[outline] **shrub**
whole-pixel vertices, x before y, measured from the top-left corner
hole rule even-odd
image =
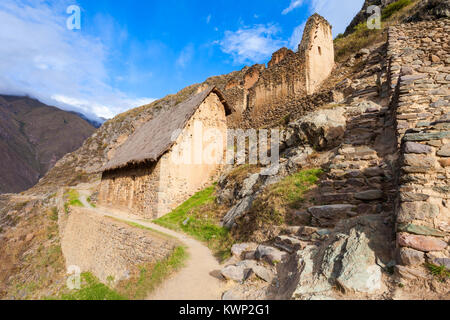
[[[382,30],[374,29],[372,30],[368,28],[366,22],[362,22],[356,26],[353,33],[345,37],[337,37],[334,42],[335,44],[336,58],[338,61],[342,61],[351,54],[358,52],[359,50],[368,46],[371,44],[381,40],[382,38]]]
[[[432,264],[428,263],[425,265],[432,275],[436,277],[439,281],[444,282],[449,278],[450,278],[450,270],[447,269],[446,266],[439,266]]]
[[[388,19],[395,13],[399,11],[412,3],[412,0],[400,0],[390,4],[383,9],[382,14],[382,20],[384,21]]]

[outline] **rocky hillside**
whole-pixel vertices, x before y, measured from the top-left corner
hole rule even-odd
[[[0,170],[0,193],[17,193],[28,189],[35,185],[56,163],[66,154],[72,152],[80,147],[86,138],[92,135],[95,130],[93,126],[75,114],[48,106],[36,100],[27,97],[5,96],[0,96],[0,151],[2,155]]]

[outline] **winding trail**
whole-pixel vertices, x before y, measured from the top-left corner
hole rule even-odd
[[[184,268],[177,273],[173,275],[152,293],[147,298],[147,300],[220,300],[221,296],[225,289],[225,284],[220,280],[211,274],[212,271],[221,269],[220,265],[209,249],[204,244],[185,235],[162,227],[158,225],[142,220],[138,217],[129,214],[119,210],[101,207],[93,208],[86,199],[90,194],[89,190],[78,189],[80,196],[80,200],[87,209],[103,216],[108,216],[130,222],[136,223],[141,225],[163,233],[175,238],[187,247],[189,257],[186,262]]]

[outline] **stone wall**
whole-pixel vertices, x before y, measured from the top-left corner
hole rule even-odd
[[[122,169],[103,173],[102,181],[100,186],[99,199],[99,203],[105,206],[113,206],[119,209],[131,211],[147,219],[153,219],[157,214],[159,181],[160,181],[160,164],[149,163],[138,167]]]
[[[334,48],[331,27],[323,17],[315,14],[307,22],[302,42],[297,53],[286,48],[282,48],[273,54],[267,68],[263,65],[255,65],[233,74],[226,84],[218,85],[223,92],[228,103],[234,106],[240,115],[234,117],[241,121],[245,121],[251,127],[258,127],[264,124],[259,119],[265,119],[268,114],[277,113],[279,108],[287,109],[286,105],[292,106],[302,98],[317,92],[323,81],[329,77],[334,67]]]
[[[315,14],[308,21],[306,25],[302,41],[299,47],[299,53],[305,62],[305,84],[307,94],[312,94],[317,91],[322,82],[329,77],[335,65],[334,58],[334,46],[331,26],[324,18],[319,15]]]
[[[412,273],[426,262],[450,267],[450,254],[448,245],[450,238],[450,92],[450,20],[441,20],[400,25],[389,29],[388,52],[390,61],[391,94],[397,109],[396,115],[397,123],[396,128],[400,153],[398,180],[398,197],[396,206],[397,220],[397,236],[399,259],[402,265],[398,270],[403,274]]]
[[[83,209],[72,209],[62,234],[61,244],[67,267],[72,266],[78,266],[82,272],[91,272],[103,282],[107,282],[108,278],[112,276],[115,281],[126,279],[134,267],[148,263],[154,263],[168,257],[178,245],[176,241],[158,234],[136,228],[109,218],[100,216]]]
[[[158,202],[157,217],[160,217],[170,212],[180,205],[196,193],[211,185],[218,176],[224,162],[224,157],[227,144],[227,121],[224,107],[219,98],[216,94],[211,94],[198,109],[194,115],[189,121],[183,132],[178,138],[174,147],[161,158],[160,163],[161,167],[160,178],[160,183],[158,193]],[[211,134],[209,137],[208,130]]]

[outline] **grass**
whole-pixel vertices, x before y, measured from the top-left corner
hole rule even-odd
[[[389,19],[394,14],[398,12],[404,8],[410,5],[414,1],[410,0],[400,0],[390,4],[383,9],[382,14],[382,20],[385,21]]]
[[[381,41],[383,38],[383,27],[381,30],[377,29],[372,30],[368,28],[366,22],[363,22],[356,26],[354,32],[345,37],[337,37],[334,42],[335,42],[335,53],[337,61],[344,61],[348,56],[357,52],[363,48],[367,47],[374,43]]]
[[[306,193],[315,186],[323,172],[321,169],[311,169],[307,170],[302,170],[290,176],[286,177],[279,182],[267,188],[253,203],[249,213],[241,219],[237,221],[238,225],[235,236],[244,241],[263,241],[269,240],[270,229],[274,226],[280,226],[284,224],[296,224],[295,215],[292,215],[293,211],[300,209],[304,207],[307,199]]]
[[[83,205],[81,201],[79,199],[79,195],[78,191],[74,190],[75,189],[70,189],[65,193],[64,198],[66,199],[65,202],[65,209],[67,213],[70,206],[80,207],[83,207]]]
[[[48,215],[50,220],[54,221],[58,221],[58,211],[57,207],[52,207],[51,210],[50,210]]]
[[[167,215],[154,221],[157,224],[176,231],[181,231],[190,235],[196,239],[206,243],[216,256],[222,261],[226,260],[231,254],[230,249],[233,244],[233,240],[228,230],[218,225],[218,208],[215,202],[215,187],[212,186],[196,194],[173,211]]]
[[[335,45],[336,60],[339,62],[345,61],[350,55],[355,53],[364,48],[383,40],[385,36],[383,33],[384,29],[397,21],[403,12],[406,12],[416,2],[412,0],[399,0],[389,5],[382,10],[382,18],[381,16],[382,24],[381,29],[376,29],[370,30],[367,26],[367,22],[362,22],[356,26],[351,34],[344,36],[341,34],[336,37],[334,41]]]
[[[84,301],[89,300],[93,300],[97,301],[102,300],[126,300],[126,298],[117,292],[106,285],[100,282],[95,276],[88,272],[81,274],[81,289],[77,290],[73,290],[72,292],[67,294],[63,294],[58,300],[80,300]]]
[[[92,198],[89,196],[87,199],[87,201],[93,208],[97,208],[96,207],[95,203],[92,202]]]
[[[429,263],[428,263],[425,265],[432,275],[436,277],[439,281],[444,282],[449,278],[450,278],[450,270],[445,267],[444,265],[440,266]]]
[[[117,301],[120,300],[140,300],[144,299],[166,279],[172,274],[183,267],[188,256],[185,248],[179,245],[168,258],[153,264],[148,264],[138,267],[136,272],[127,280],[120,281],[113,289],[114,277],[108,277],[108,284],[104,284],[90,272],[81,273],[81,288],[61,295],[59,298],[47,298],[50,300],[80,300],[85,301],[92,300],[96,301],[109,300]]]
[[[280,182],[274,185],[271,191],[272,196],[281,198],[285,202],[287,206],[293,209],[299,209],[301,204],[304,199],[304,193],[309,190],[312,186],[316,184],[323,172],[321,169],[313,169],[309,170],[303,170],[293,175],[289,176],[285,178]]]
[[[139,267],[139,270],[128,280],[120,282],[116,290],[123,296],[131,300],[140,300],[144,299],[152,292],[169,276],[183,267],[188,257],[188,254],[185,247],[180,246],[176,248],[169,258],[166,259],[155,264],[150,264]]]

